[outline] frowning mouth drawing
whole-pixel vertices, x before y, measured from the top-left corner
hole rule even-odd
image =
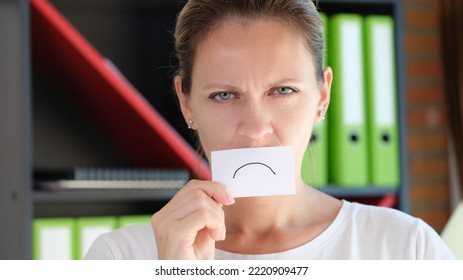
[[[243,168],[250,165],[261,165],[267,167],[275,176],[276,174],[271,167],[263,163],[259,162],[249,162],[251,163],[247,163],[241,166],[235,171],[233,175],[233,179],[235,179],[235,177],[238,171]]]

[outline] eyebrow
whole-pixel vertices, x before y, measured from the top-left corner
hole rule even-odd
[[[208,84],[203,87],[203,90],[214,90],[218,89],[225,90],[234,91],[236,92],[241,90],[237,87],[232,85],[226,84]],[[266,89],[271,89],[279,85],[286,84],[294,84],[294,83],[298,84],[303,83],[301,80],[290,78],[285,78],[287,79],[282,79],[276,82],[271,83],[265,86]]]
[[[203,90],[217,90],[217,89],[233,91],[239,91],[239,88],[231,85],[225,84],[208,84],[203,87]]]
[[[267,89],[268,88],[270,89],[280,85],[289,84],[300,84],[304,82],[301,80],[296,79],[292,78],[286,78],[288,79],[283,79],[271,84],[267,85]]]

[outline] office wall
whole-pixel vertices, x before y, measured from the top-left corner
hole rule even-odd
[[[432,226],[436,231],[440,232],[449,218],[450,212],[450,204],[448,150],[448,121],[445,90],[440,25],[440,0],[404,0],[405,26],[404,34],[406,75],[406,91],[408,127],[408,138],[410,186],[411,214],[421,218]]]

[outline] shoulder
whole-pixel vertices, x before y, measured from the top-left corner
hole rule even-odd
[[[357,228],[364,229],[376,234],[377,237],[384,236],[390,236],[399,237],[402,233],[408,238],[416,237],[420,232],[432,230],[429,226],[420,219],[412,216],[404,212],[391,208],[354,203],[351,203],[351,211],[348,218],[351,225]]]
[[[367,205],[353,202],[355,203],[351,203],[351,214],[350,218],[355,222],[368,223],[378,224],[387,226],[391,223],[397,226],[406,227],[410,227],[412,228],[417,226],[420,220],[410,215],[396,209],[377,206]]]
[[[449,250],[436,231],[422,220],[401,211],[390,208],[351,203],[351,212],[348,218],[348,222],[351,230],[358,231],[362,242],[370,242],[373,244],[382,244],[388,247],[392,254],[398,253],[399,258],[428,259],[452,259],[453,257]]]
[[[124,227],[111,232],[99,236],[92,245],[85,257],[85,259],[157,259],[157,253],[154,235],[150,224],[142,224],[144,225],[139,225]]]

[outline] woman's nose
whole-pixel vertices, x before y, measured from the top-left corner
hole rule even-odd
[[[254,140],[260,139],[272,133],[273,129],[271,121],[271,115],[269,111],[265,109],[261,104],[246,104],[240,112],[238,128],[238,135],[247,138]]]

